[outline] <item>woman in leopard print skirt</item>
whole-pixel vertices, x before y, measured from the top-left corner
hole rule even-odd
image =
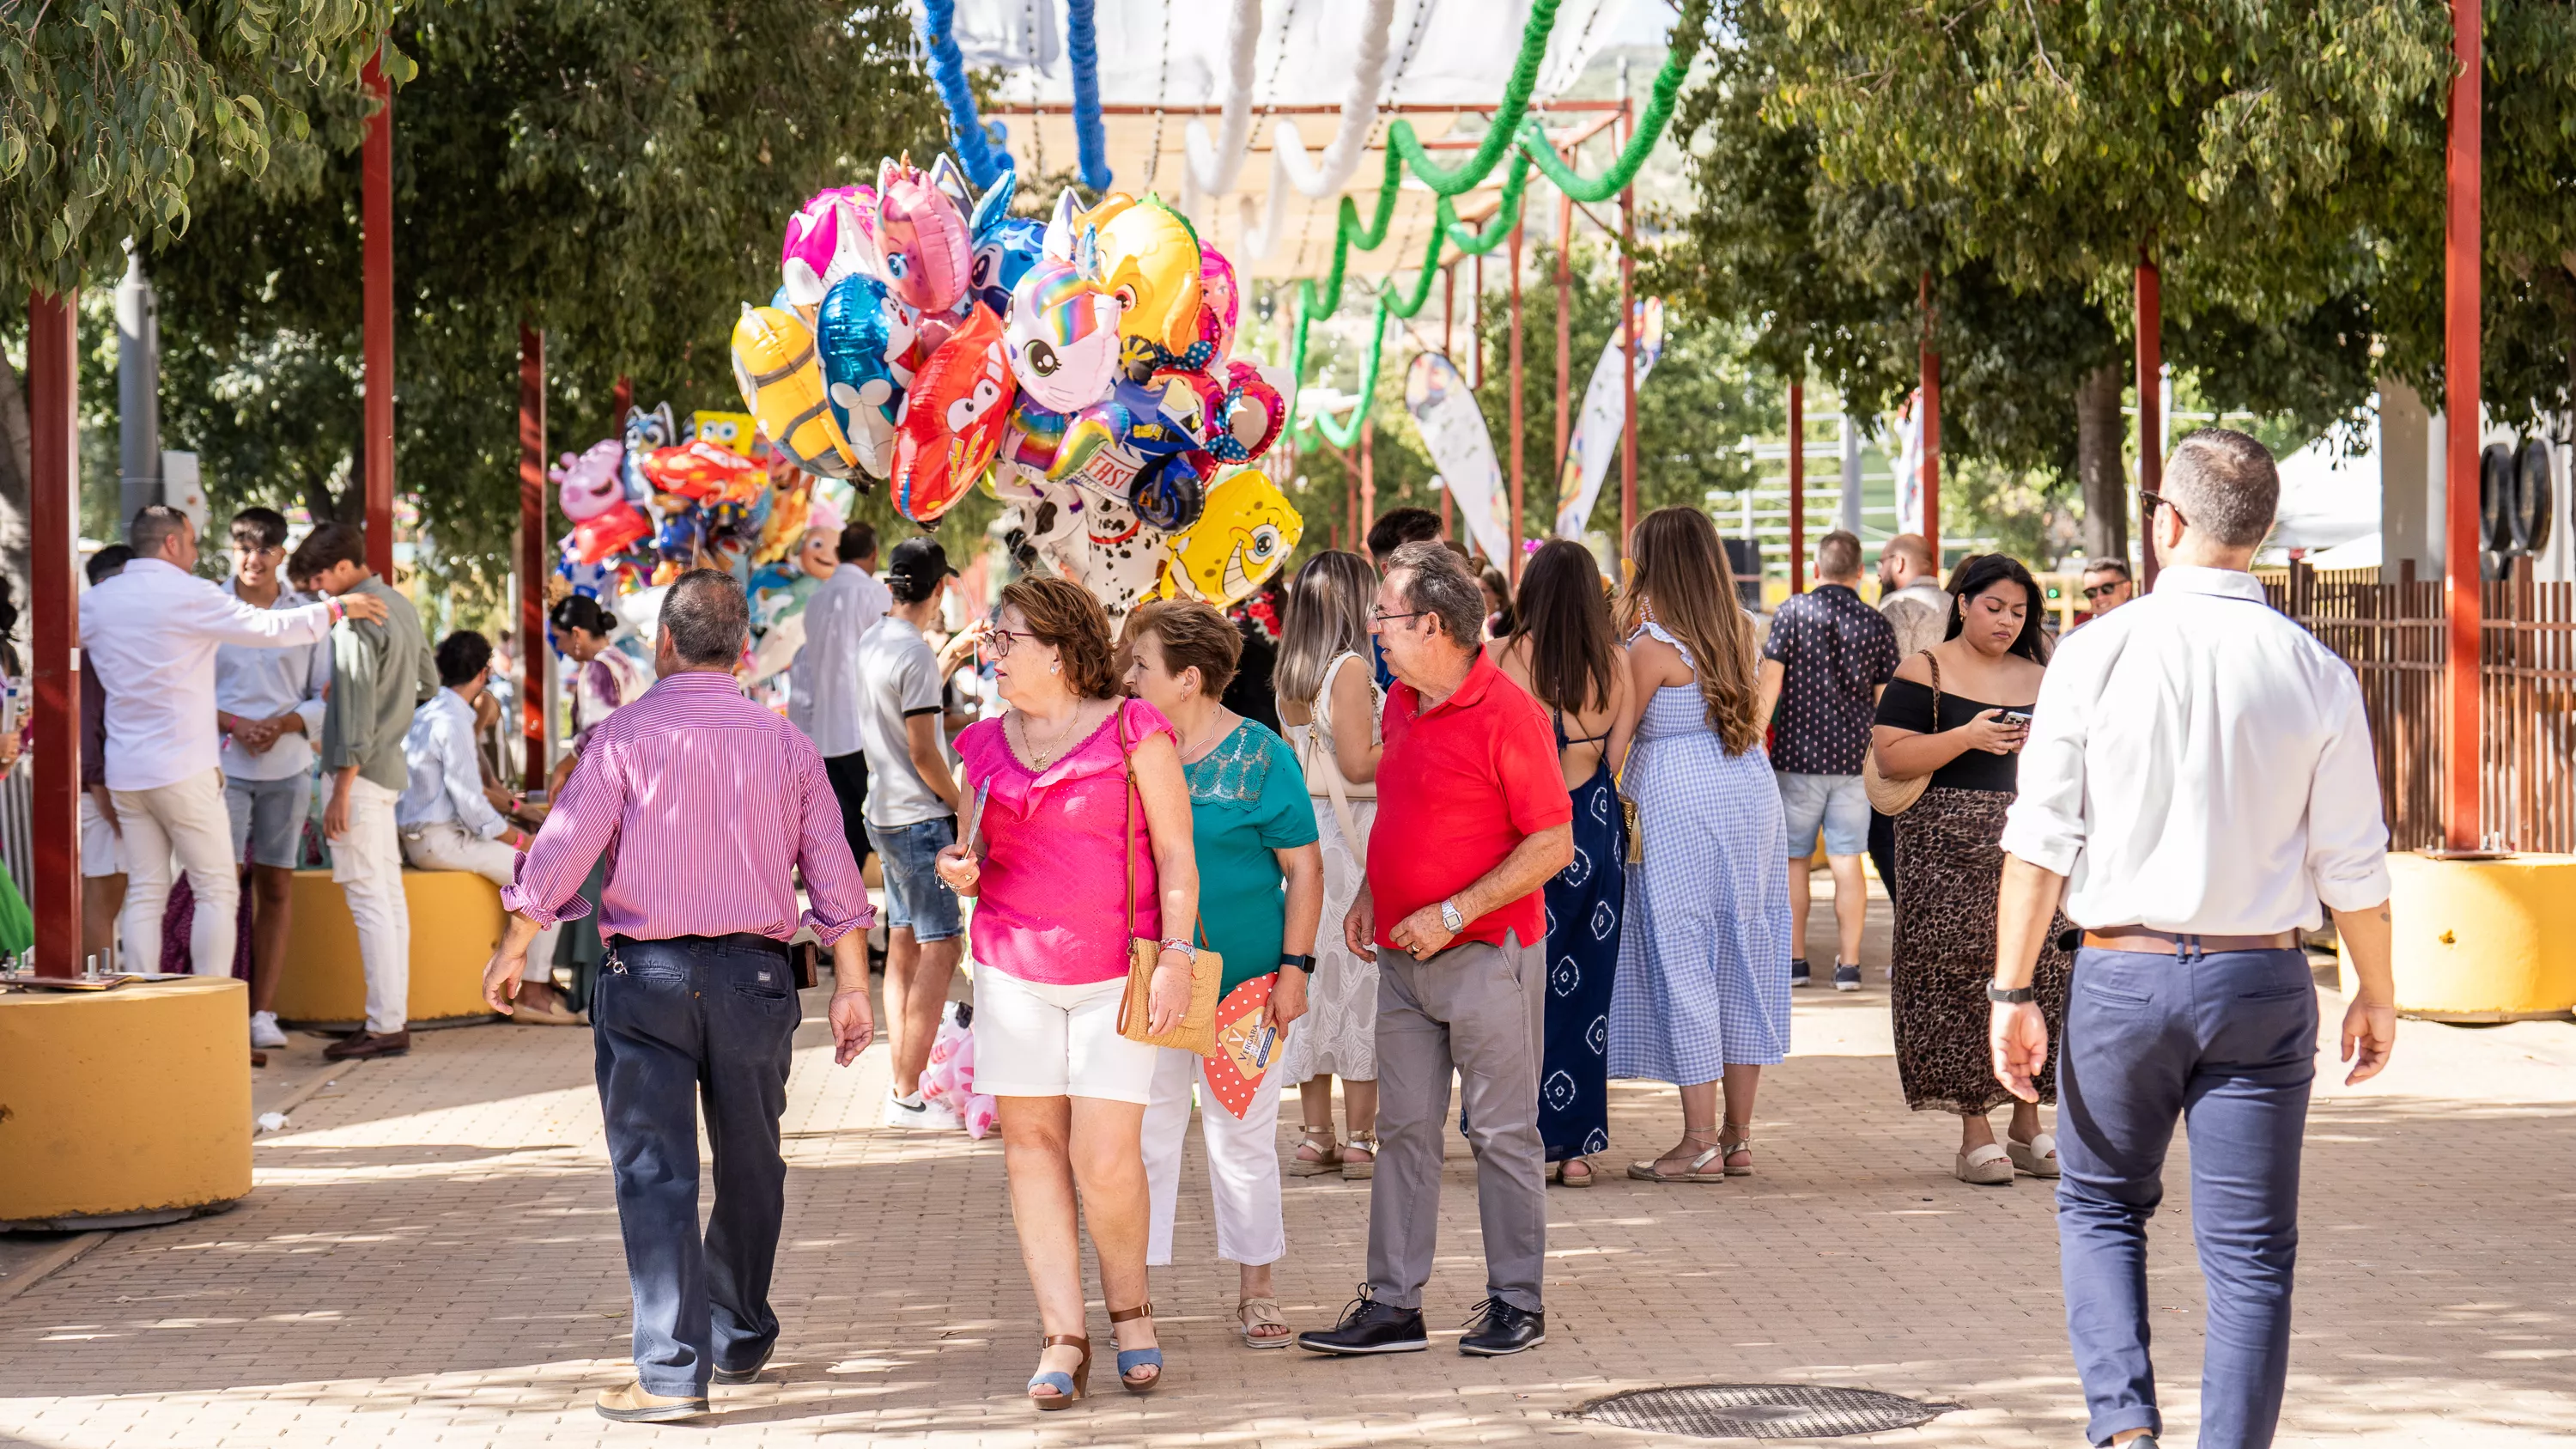
[[[2009,1186],[2018,1171],[2046,1179],[2058,1176],[2054,1138],[2043,1131],[2037,1104],[2015,1101],[1993,1074],[1988,1043],[1990,1008],[1984,991],[1993,970],[2003,827],[2016,790],[2016,764],[2043,672],[2046,649],[2039,587],[2021,563],[1999,554],[1970,557],[1953,574],[1951,612],[1944,641],[1904,662],[1881,697],[1872,744],[1881,774],[1892,781],[1931,776],[1917,803],[1897,817],[1897,898],[1891,1001],[1900,1078],[1910,1108],[1958,1114],[1963,1132],[1953,1173],[1964,1182]],[[2037,995],[2054,1040],[2063,1037],[2070,956],[2054,944],[2060,918],[2038,964]],[[1986,1114],[2008,1100],[2014,1106],[2006,1143],[1997,1143]],[[2041,1103],[2055,1103],[2053,1062],[2036,1080]]]

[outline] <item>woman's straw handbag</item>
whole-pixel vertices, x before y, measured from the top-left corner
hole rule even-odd
[[[1903,814],[1917,802],[1930,783],[1931,772],[1915,777],[1892,780],[1881,774],[1876,747],[1874,742],[1864,759],[1861,778],[1872,809],[1891,817]],[[1938,732],[1941,692],[1937,657],[1929,649],[1921,651],[1932,674],[1932,732]]]
[[[1149,1046],[1181,1048],[1207,1058],[1220,1051],[1215,1030],[1215,1017],[1223,971],[1222,956],[1210,950],[1192,949],[1190,1003],[1182,1019],[1160,1035],[1149,1031],[1151,982],[1162,950],[1159,940],[1137,936],[1134,931],[1134,823],[1136,788],[1125,732],[1123,701],[1117,730],[1125,789],[1125,824],[1122,834],[1122,853],[1125,858],[1125,907],[1130,949],[1130,962],[1116,1026],[1123,1037]],[[1203,926],[1196,933],[1204,940]]]

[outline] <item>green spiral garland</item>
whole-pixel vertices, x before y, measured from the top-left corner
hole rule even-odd
[[[1301,278],[1290,371],[1302,387],[1312,321],[1339,311],[1352,250],[1374,251],[1386,242],[1406,170],[1436,193],[1435,216],[1423,262],[1409,296],[1400,296],[1392,284],[1381,286],[1357,404],[1348,422],[1291,420],[1299,446],[1309,445],[1316,431],[1336,447],[1352,446],[1373,408],[1388,315],[1411,319],[1424,307],[1446,244],[1466,255],[1486,255],[1507,239],[1518,223],[1530,171],[1534,166],[1566,195],[1590,204],[1615,196],[1631,183],[1668,124],[1703,33],[1708,0],[1686,0],[1674,29],[1672,46],[1632,136],[1604,173],[1588,181],[1560,158],[1527,108],[1560,0],[1535,0],[1518,57],[1487,135],[1474,154],[1452,169],[1433,162],[1409,121],[1398,119],[1388,128],[1384,177],[1369,220],[1363,224],[1357,203],[1346,195],[1339,206],[1332,262],[1323,284]],[[1483,183],[1507,153],[1510,157],[1497,212],[1480,232],[1458,222],[1452,199]]]

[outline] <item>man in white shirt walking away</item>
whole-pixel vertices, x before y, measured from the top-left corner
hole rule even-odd
[[[823,758],[827,778],[840,805],[852,855],[863,866],[870,847],[863,822],[869,777],[862,723],[866,710],[859,666],[860,642],[893,602],[886,586],[872,573],[879,548],[873,526],[857,521],[843,528],[836,547],[838,566],[810,595],[803,615],[806,641],[791,667],[791,721],[805,732]]]
[[[332,672],[328,639],[286,649],[226,644],[216,650],[217,724],[225,737],[221,754],[234,860],[245,859],[253,903],[250,1044],[256,1049],[279,1049],[288,1044],[272,1008],[289,932],[293,879],[312,796],[314,745],[321,736]],[[223,591],[253,607],[289,611],[315,602],[282,579],[288,522],[274,510],[256,506],[235,514],[228,531],[235,568]]]
[[[383,621],[350,625],[333,631],[334,682],[326,710],[321,760],[334,785],[324,818],[335,882],[342,886],[356,930],[367,988],[364,1029],[325,1050],[334,1061],[407,1053],[409,922],[394,806],[409,782],[403,744],[417,704],[438,691],[416,610],[367,566],[363,530],[335,522],[316,528],[296,549],[289,571],[337,599],[373,598],[384,607]]]
[[[960,810],[955,755],[943,726],[944,678],[922,630],[936,623],[953,569],[936,539],[917,537],[896,545],[884,578],[893,607],[862,639],[856,665],[863,698],[861,725],[871,784],[865,804],[865,833],[881,859],[889,934],[883,990],[893,1062],[886,1125],[954,1127],[953,1116],[922,1103],[919,1088],[963,946],[960,903],[935,872],[937,852],[956,841]]]
[[[119,573],[86,591],[79,600],[80,643],[105,692],[105,782],[129,858],[128,890],[120,924],[125,960],[148,970],[160,960],[163,915],[172,884],[172,857],[188,877],[195,900],[190,955],[196,975],[231,975],[239,889],[218,746],[215,657],[226,643],[273,648],[317,643],[343,618],[381,621],[386,611],[377,600],[324,601],[282,611],[255,607],[192,575],[200,556],[192,522],[176,508],[153,504],[138,511],[128,533],[136,556]]]
[[[2090,1443],[2152,1445],[2161,1427],[2149,1354],[2144,1225],[2161,1201],[2163,1163],[2178,1117],[2189,1126],[2193,1224],[2209,1296],[2199,1444],[2205,1449],[2258,1449],[2272,1442],[2284,1391],[2297,1237],[2300,1156],[2316,1048],[2318,1002],[2298,933],[2330,909],[2359,986],[2342,1022],[2342,1054],[2355,1084],[2381,1071],[2394,1046],[2386,839],[2363,700],[2351,669],[2294,622],[2270,608],[2248,565],[2273,521],[2279,485],[2272,457],[2250,436],[2212,428],[2183,439],[2166,465],[2162,494],[2148,493],[2151,544],[2163,566],[2154,593],[2065,638],[2042,685],[2006,830],[1991,1031],[1996,1076],[2025,1101],[2052,1045],[2030,989],[2035,960],[2062,893],[2065,915],[2084,929],[2059,1059],[2061,1261],[2070,1336],[2090,1411]]]
[[[490,683],[492,648],[476,631],[455,631],[440,642],[433,657],[441,689],[415,711],[402,745],[408,780],[394,810],[403,858],[417,870],[473,872],[501,887],[513,883],[517,853],[529,840],[501,814],[509,800],[483,784],[475,750],[475,709]],[[515,1019],[549,1025],[579,1024],[548,977],[560,923],[542,927],[530,952],[539,978],[521,986]]]

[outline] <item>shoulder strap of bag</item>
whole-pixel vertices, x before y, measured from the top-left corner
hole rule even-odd
[[[1927,649],[1920,651],[1927,662],[1932,682],[1932,702],[1931,733],[1939,733],[1941,728],[1939,721],[1942,695],[1938,659],[1933,650]]]
[[[1134,938],[1134,821],[1136,788],[1132,765],[1132,755],[1128,748],[1125,730],[1124,701],[1116,703],[1116,734],[1122,762],[1122,788],[1124,818],[1121,843],[1125,877],[1124,907],[1127,937]]]

